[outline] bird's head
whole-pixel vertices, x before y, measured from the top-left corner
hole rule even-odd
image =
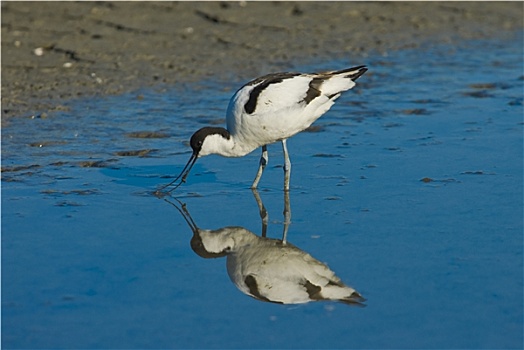
[[[171,192],[177,188],[183,183],[186,182],[186,179],[195,163],[198,158],[204,156],[215,153],[221,153],[221,148],[224,147],[224,140],[229,140],[231,137],[230,133],[224,128],[214,127],[203,127],[193,134],[190,140],[190,145],[193,151],[193,152],[189,160],[178,176],[174,180],[157,191],[158,193],[169,186],[174,185],[180,178],[180,182],[167,192]]]
[[[229,140],[231,136],[229,132],[226,129],[218,127],[203,127],[197,131],[193,134],[190,140],[190,145],[193,151],[193,156],[198,157],[204,156],[215,153],[220,153],[220,148],[223,143],[224,139]]]
[[[201,257],[206,258],[216,258],[225,256],[231,252],[235,245],[234,240],[229,231],[228,227],[216,230],[204,230],[200,229],[195,231],[190,243],[194,252]]]

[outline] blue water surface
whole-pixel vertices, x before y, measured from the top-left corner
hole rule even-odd
[[[358,57],[358,61],[336,60],[294,68],[301,71],[345,68],[350,65],[367,64],[370,70],[314,125],[318,128],[294,136],[288,143],[292,164],[290,201],[292,216],[287,240],[329,266],[345,282],[367,298],[366,307],[360,308],[333,302],[286,305],[258,301],[242,293],[229,281],[224,258],[202,259],[190,248],[191,230],[175,207],[150,194],[156,187],[172,180],[189,159],[188,137],[203,125],[223,125],[228,100],[242,81],[208,81],[167,89],[145,90],[121,96],[75,101],[70,111],[43,118],[10,119],[2,133],[2,348],[520,348],[523,343],[523,49],[521,36],[513,41],[464,42],[462,46],[443,46],[394,52],[382,56]],[[262,225],[256,200],[249,188],[258,166],[259,150],[245,157],[232,160],[212,155],[198,161],[187,182],[175,192],[200,228],[216,229],[227,226],[241,226],[260,235]],[[269,145],[269,163],[258,189],[269,215],[268,237],[282,237],[284,200],[281,146]]]

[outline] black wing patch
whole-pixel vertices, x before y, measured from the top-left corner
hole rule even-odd
[[[262,295],[259,290],[258,287],[256,280],[252,275],[247,275],[244,280],[244,282],[249,289],[249,291],[253,297],[260,300],[268,302],[275,302]]]
[[[257,105],[257,101],[259,96],[269,85],[282,82],[283,80],[291,78],[295,76],[300,75],[300,73],[277,73],[273,74],[270,74],[253,80],[244,86],[256,85],[250,93],[249,99],[244,106],[245,113],[252,114],[255,110]]]
[[[306,105],[310,103],[310,102],[321,94],[320,87],[325,79],[326,78],[321,78],[317,77],[317,78],[312,79],[309,84],[309,87],[306,93],[306,96],[303,101],[307,104]]]
[[[321,287],[317,286],[313,284],[310,281],[306,280],[302,283],[305,288],[308,295],[312,300],[322,300],[323,298],[321,295]]]

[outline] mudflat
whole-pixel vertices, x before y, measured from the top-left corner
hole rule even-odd
[[[508,37],[523,27],[523,2],[144,2],[2,2],[2,124],[10,117],[43,115],[67,108],[67,100],[106,94],[117,94],[143,87],[194,81],[212,77],[245,80],[265,73],[288,70],[299,64],[331,58],[347,57],[348,64],[362,64],[366,55],[408,48],[415,48],[433,43],[454,43],[464,39]]]

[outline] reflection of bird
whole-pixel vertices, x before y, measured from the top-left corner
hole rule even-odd
[[[200,257],[209,258],[227,256],[227,270],[232,281],[242,292],[259,300],[287,304],[296,304],[322,300],[330,300],[342,302],[347,304],[362,305],[365,300],[357,291],[346,285],[327,266],[290,243],[284,243],[280,240],[260,237],[244,228],[235,226],[227,227],[216,230],[207,230],[199,229],[189,215],[184,206],[181,212],[193,231],[193,236],[191,240],[191,247]]]
[[[338,71],[306,74],[294,73],[282,73],[270,74],[256,79],[248,83],[236,92],[229,104],[227,112],[227,129],[219,127],[205,127],[200,129],[193,134],[190,141],[193,153],[185,167],[176,179],[162,188],[163,189],[181,179],[180,183],[170,190],[172,191],[185,181],[192,167],[198,158],[211,154],[217,154],[228,157],[241,157],[251,152],[257,148],[262,146],[262,154],[258,171],[251,188],[256,188],[266,165],[268,161],[267,145],[278,141],[282,142],[285,161],[284,165],[285,177],[284,189],[288,191],[291,165],[286,144],[288,138],[308,128],[312,123],[329,110],[341,93],[355,86],[355,81],[368,70],[364,65]]]
[[[351,304],[359,304],[364,300],[360,294],[352,288],[347,286],[325,265],[290,243],[283,244],[280,240],[260,237],[242,227],[227,227],[217,230],[203,230],[196,228],[191,243],[193,250],[202,257],[215,257],[227,255],[227,270],[232,281],[242,292],[260,300],[288,304],[304,303],[319,300],[333,300]]]

